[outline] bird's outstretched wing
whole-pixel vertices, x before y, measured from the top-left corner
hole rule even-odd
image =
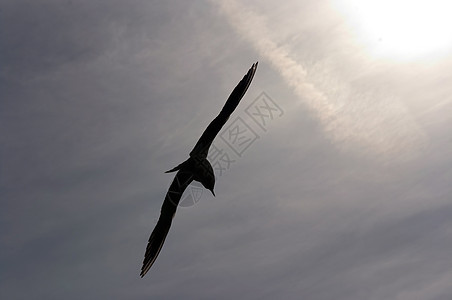
[[[158,221],[149,239],[140,275],[142,277],[146,274],[155,261],[162,247],[171,226],[172,220],[176,212],[177,207],[184,191],[193,179],[193,174],[185,171],[179,171],[176,175],[167,193],[161,209],[161,213]]]
[[[234,89],[227,100],[224,106],[219,114],[208,126],[198,141],[193,149],[190,153],[190,156],[199,156],[206,157],[209,149],[214,139],[218,133],[224,125],[239,103],[245,94],[253,78],[257,68],[258,63],[256,61],[248,71],[247,73]]]

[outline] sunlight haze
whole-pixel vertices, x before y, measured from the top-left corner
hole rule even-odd
[[[0,7],[0,244],[0,299],[131,299],[387,300],[399,299],[452,300],[452,134],[452,23],[450,1],[260,0],[127,1],[115,0],[65,1],[46,0],[2,0]],[[215,196],[196,181],[186,188],[159,256],[144,278],[139,278],[146,247],[175,174],[163,173],[186,160],[201,135],[222,108],[233,89],[255,62],[260,62],[248,90],[213,141],[207,157],[215,176]]]

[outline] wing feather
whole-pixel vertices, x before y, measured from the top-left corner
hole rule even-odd
[[[238,105],[245,94],[247,90],[250,85],[256,71],[258,63],[256,61],[248,71],[246,75],[242,79],[234,89],[228,98],[224,106],[217,117],[210,123],[198,141],[193,149],[190,153],[190,156],[195,156],[200,155],[206,158],[209,149],[214,139]]]
[[[150,236],[147,246],[140,275],[142,277],[147,273],[155,261],[160,252],[170,228],[172,223],[172,220],[176,212],[177,207],[184,191],[193,179],[193,175],[191,173],[183,171],[179,171],[176,175],[167,193],[161,209],[161,213],[158,221],[153,231]]]

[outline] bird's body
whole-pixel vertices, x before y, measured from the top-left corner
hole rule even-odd
[[[211,122],[202,135],[191,152],[188,159],[166,173],[177,171],[176,175],[169,188],[162,206],[159,219],[149,239],[140,275],[142,277],[146,274],[155,261],[162,247],[168,233],[178,205],[184,191],[193,180],[200,182],[203,186],[214,194],[215,177],[212,166],[207,159],[208,151],[215,137],[224,125],[243,97],[249,86],[253,78],[257,68],[257,63],[255,63],[235,88],[229,97],[219,115]]]

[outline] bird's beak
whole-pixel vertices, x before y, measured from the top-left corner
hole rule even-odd
[[[213,189],[209,190],[211,191],[214,197],[216,196]]]

